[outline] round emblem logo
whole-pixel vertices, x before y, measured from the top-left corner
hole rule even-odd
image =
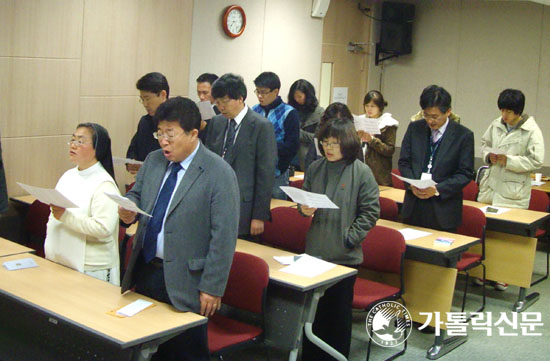
[[[410,313],[404,306],[397,302],[389,301],[385,301],[379,303],[372,308],[369,312],[366,319],[366,330],[373,342],[384,347],[394,347],[403,343],[409,337],[412,330],[412,319]]]

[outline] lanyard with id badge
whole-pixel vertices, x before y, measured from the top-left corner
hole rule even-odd
[[[433,142],[430,138],[430,155],[427,167],[427,172],[423,172],[420,179],[423,180],[432,180],[432,176],[433,160],[436,152],[440,144],[443,137],[442,136],[435,142]]]

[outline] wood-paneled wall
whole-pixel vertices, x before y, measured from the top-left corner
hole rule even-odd
[[[0,125],[1,139],[9,196],[25,194],[14,182],[18,181],[44,187],[53,187],[63,172],[72,166],[68,159],[68,147],[66,143],[79,122],[94,122],[104,125],[108,130],[112,139],[114,156],[124,156],[139,119],[145,112],[138,100],[135,84],[138,78],[150,71],[161,71],[168,79],[172,95],[187,95],[190,55],[193,0],[0,0],[0,110],[3,116]],[[117,179],[121,186],[129,179],[123,167],[116,167]]]

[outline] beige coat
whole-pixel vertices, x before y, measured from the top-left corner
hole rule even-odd
[[[497,206],[528,209],[531,191],[531,184],[530,173],[542,167],[544,158],[544,143],[542,133],[534,118],[524,114],[516,128],[509,132],[500,117],[492,122],[482,138],[482,159],[489,164],[488,153],[484,148],[488,147],[501,149],[506,152],[507,158],[506,166],[491,164],[489,168],[484,174],[480,182],[480,189],[478,197],[479,202],[488,203]]]

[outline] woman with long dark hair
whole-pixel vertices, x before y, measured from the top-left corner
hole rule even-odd
[[[47,234],[45,244],[45,252],[46,258],[97,278],[116,285],[120,284],[118,245],[118,205],[106,197],[105,192],[119,194],[114,177],[110,138],[106,129],[99,124],[91,123],[84,123],[78,125],[69,142],[69,158],[77,166],[63,173],[55,188],[76,204],[78,208],[66,209],[52,204],[50,217],[47,226]]]

